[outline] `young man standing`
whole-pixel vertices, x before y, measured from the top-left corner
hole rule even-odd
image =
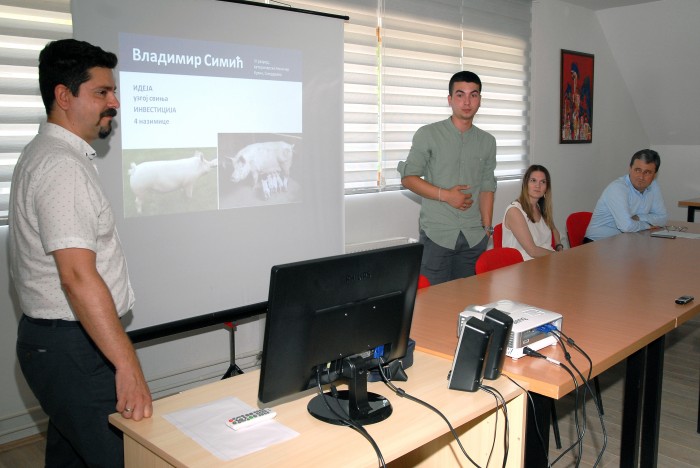
[[[480,78],[472,72],[462,71],[455,74],[450,80],[448,102],[452,110],[451,118],[421,127],[414,136],[411,149],[405,162],[400,162],[398,168],[404,186],[423,198],[420,216],[420,240],[424,245],[421,273],[433,284],[474,275],[476,260],[487,247],[488,239],[493,232],[492,223],[493,207],[496,184],[494,173],[496,165],[496,142],[493,136],[473,125],[473,119],[480,107],[482,86]]]
[[[119,467],[124,465],[121,432],[109,426],[108,415],[116,411],[137,421],[152,414],[151,396],[134,349],[119,320],[133,305],[134,297],[110,205],[104,194],[92,161],[96,154],[90,142],[109,135],[113,118],[119,105],[112,70],[117,64],[117,56],[85,42],[68,39],[48,43],[39,56],[39,78],[41,94],[47,113],[47,121],[40,126],[38,134],[23,150],[13,174],[10,199],[9,226],[10,271],[23,314],[18,327],[17,354],[22,372],[49,419],[45,465],[49,467],[88,466]]]

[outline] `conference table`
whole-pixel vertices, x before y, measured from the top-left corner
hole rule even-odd
[[[653,238],[648,231],[621,235],[476,276],[418,290],[411,333],[417,344],[414,366],[407,371],[410,380],[398,386],[440,408],[469,444],[467,450],[483,461],[494,440],[495,403],[490,395],[448,390],[446,381],[457,343],[457,321],[459,313],[467,307],[509,299],[563,314],[562,330],[590,355],[593,377],[622,361],[627,361],[623,415],[621,466],[656,466],[665,334],[700,313],[700,283],[696,272],[700,261],[700,239],[674,238]],[[310,394],[276,405],[277,421],[301,433],[296,438],[229,462],[216,458],[164,418],[166,414],[233,395],[255,408],[259,371],[255,371],[190,390],[154,402],[154,417],[138,422],[124,419],[118,414],[110,415],[110,422],[124,432],[127,466],[262,466],[294,462],[297,466],[317,464],[320,459],[342,466],[376,466],[377,459],[367,440],[347,428],[320,423],[305,411]],[[510,425],[508,466],[546,467],[551,401],[570,393],[575,387],[569,375],[545,360],[524,357],[516,361],[506,357],[503,372],[529,389],[535,408],[525,404],[523,390],[502,377],[491,383],[506,397]],[[388,462],[398,466],[430,465],[451,466],[463,460],[443,421],[425,408],[392,394],[382,383],[370,383],[370,390],[386,395],[395,409],[390,419],[368,427]],[[565,363],[560,347],[547,347],[540,352]],[[573,363],[586,374],[589,362],[572,350]],[[680,295],[693,295],[698,299],[684,306],[673,302]],[[700,232],[700,226],[676,221],[691,232]],[[544,436],[545,451],[534,433],[537,425]],[[502,456],[497,447],[492,464]]]
[[[276,421],[300,434],[292,439],[231,460],[224,460],[215,456],[164,417],[184,409],[203,408],[226,397],[234,397],[255,408],[260,370],[247,373],[198,387],[155,401],[153,417],[137,422],[125,419],[118,413],[110,415],[109,422],[124,432],[125,466],[134,468],[153,467],[198,467],[323,466],[376,467],[378,463],[376,454],[369,442],[358,433],[347,427],[331,425],[317,420],[308,413],[306,405],[315,392],[310,391],[282,402],[275,402],[273,407],[277,413]],[[503,411],[498,409],[494,397],[484,392],[463,392],[447,389],[447,375],[451,367],[451,360],[416,351],[413,366],[407,369],[408,381],[395,383],[410,395],[429,403],[441,411],[454,427],[468,454],[482,467],[490,457],[490,466],[503,466],[505,425]],[[387,396],[394,410],[388,419],[365,427],[379,448],[389,466],[472,466],[457,447],[447,425],[437,414],[409,399],[397,396],[381,382],[370,382],[367,390]],[[509,424],[507,468],[523,467],[526,400],[523,390],[505,378],[488,382],[503,395],[506,403]],[[223,429],[224,444],[236,445],[240,440],[236,432],[225,427],[226,413],[212,422]]]
[[[694,222],[695,211],[700,210],[700,198],[695,198],[693,199],[683,200],[678,202],[678,206],[683,207],[683,206],[687,207],[687,222]]]
[[[468,305],[481,305],[503,300],[512,300],[560,313],[563,317],[562,330],[587,352],[592,362],[592,377],[626,359],[625,393],[623,413],[621,466],[656,466],[665,334],[700,313],[700,282],[697,274],[700,263],[700,239],[677,238],[671,239],[651,237],[649,231],[627,233],[479,275],[421,289],[417,295],[411,336],[416,340],[418,349],[452,360],[457,342],[457,317]],[[551,399],[558,399],[575,389],[570,375],[546,360],[524,357],[518,360],[506,359],[502,372],[527,385],[535,403],[535,409],[528,407],[525,467],[546,466],[546,453],[548,449]],[[546,347],[539,352],[566,364],[561,347]],[[576,367],[586,375],[589,365],[583,356],[569,349]],[[677,305],[674,300],[681,295],[693,295],[698,299],[686,305]],[[545,450],[533,434],[537,424],[544,435]],[[692,232],[700,232],[700,226],[674,221]]]

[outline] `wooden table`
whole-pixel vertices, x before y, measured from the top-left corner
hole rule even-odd
[[[700,210],[700,198],[696,198],[692,199],[684,200],[678,202],[678,206],[683,206],[687,207],[687,222],[694,222],[694,215],[696,210]]]
[[[658,443],[658,424],[665,334],[700,312],[700,283],[697,271],[700,264],[700,241],[695,239],[671,239],[651,238],[648,231],[621,235],[480,275],[434,286],[418,291],[411,336],[417,341],[417,348],[452,360],[457,340],[457,316],[467,305],[482,305],[506,298],[561,313],[563,317],[563,331],[588,353],[593,363],[592,376],[597,375],[626,358],[627,366],[622,444],[627,447],[637,446],[643,432],[641,460],[643,465],[655,466]],[[515,361],[507,357],[503,372],[526,384],[534,395],[557,399],[573,390],[574,386],[569,374],[543,360],[525,358]],[[534,447],[527,443],[526,466],[543,466],[542,450],[536,440]],[[540,426],[549,427],[550,406],[545,398],[535,398],[538,402],[536,414]],[[635,466],[638,461],[636,450],[625,450],[621,466]],[[565,363],[560,348],[549,347],[540,352]],[[685,306],[676,305],[674,299],[687,293],[699,299]],[[588,362],[572,350],[574,363],[583,372],[588,369]],[[687,225],[690,231],[700,231],[695,225],[680,222],[675,224]],[[528,415],[528,428],[533,419]],[[639,398],[644,388],[644,399]]]
[[[274,406],[278,421],[301,434],[295,438],[228,462],[220,460],[163,418],[165,414],[217,400],[227,396],[235,396],[251,406],[256,406],[259,370],[186,391],[154,402],[154,414],[152,418],[136,422],[122,418],[119,414],[110,415],[110,422],[124,432],[126,467],[157,467],[184,466],[191,467],[236,466],[344,466],[377,467],[377,457],[369,442],[359,434],[349,428],[322,423],[311,416],[305,408],[311,394]],[[445,422],[436,414],[418,404],[395,395],[382,383],[369,383],[369,390],[382,394],[391,400],[394,412],[387,420],[365,427],[377,443],[386,461],[398,466],[414,466],[420,462],[430,466],[452,466],[469,465],[454,441]],[[484,467],[494,439],[495,399],[484,392],[471,393],[448,390],[446,377],[451,365],[451,361],[417,351],[414,356],[414,365],[407,370],[409,380],[399,384],[406,392],[431,404],[443,412],[460,435],[461,441],[472,458]],[[522,390],[503,377],[492,383],[506,399],[509,419],[509,446],[508,467],[521,467],[524,450],[525,396]],[[503,414],[499,411],[497,420],[498,434],[490,466],[501,466],[503,458]]]

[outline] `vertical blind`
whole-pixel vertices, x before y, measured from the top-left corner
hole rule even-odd
[[[344,183],[346,193],[377,191],[401,187],[396,165],[407,157],[413,135],[420,126],[446,118],[450,115],[447,99],[449,78],[457,71],[469,70],[478,74],[483,81],[482,106],[475,119],[475,125],[493,134],[497,141],[497,179],[518,178],[523,174],[529,159],[529,101],[531,0],[301,0],[289,2],[294,7],[350,16],[344,31]],[[21,149],[35,134],[45,115],[38,88],[37,59],[39,52],[48,41],[73,36],[69,0],[0,0],[0,222],[6,218],[12,172]]]
[[[349,16],[350,20],[345,24],[345,76],[344,121],[345,193],[376,191],[400,187],[400,177],[396,169],[398,162],[406,158],[415,132],[420,126],[447,118],[451,113],[447,100],[449,78],[457,71],[469,70],[478,74],[483,81],[482,104],[474,124],[494,135],[498,145],[496,175],[498,179],[518,178],[525,172],[529,158],[529,109],[531,0],[309,0],[292,2],[295,7],[321,10]]]
[[[36,135],[39,123],[45,119],[46,115],[39,91],[37,66],[39,53],[47,42],[72,36],[72,25],[69,0],[1,0],[0,5],[0,224],[6,223],[12,173],[18,157],[23,147]]]

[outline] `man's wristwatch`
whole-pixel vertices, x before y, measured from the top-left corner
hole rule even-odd
[[[490,235],[488,236],[492,236],[494,232],[494,228],[491,226],[483,226],[484,230]]]

